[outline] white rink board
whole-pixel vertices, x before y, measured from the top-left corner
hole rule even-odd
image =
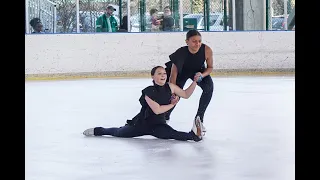
[[[168,56],[178,48],[185,45],[185,32],[177,32],[173,33],[116,33],[94,34],[59,34],[25,35],[25,74],[46,74],[69,73],[103,72],[122,71],[126,72],[137,71],[149,71],[153,66],[162,65],[169,60]],[[245,32],[202,32],[203,39],[203,43],[207,44],[213,49],[214,57],[214,70],[233,69],[295,69],[295,31],[259,31]]]

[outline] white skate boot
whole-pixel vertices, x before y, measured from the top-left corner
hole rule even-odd
[[[201,122],[201,127],[203,134],[202,132],[202,136],[205,136],[206,130],[206,129],[203,124],[203,122],[202,122],[200,117],[198,116],[195,117],[198,118],[199,118]]]
[[[201,128],[203,133],[202,136],[205,136],[206,130],[206,129],[203,124],[202,122],[201,125],[202,127]]]
[[[83,135],[88,136],[94,136],[94,128],[90,128],[88,129],[83,132]]]
[[[202,138],[203,133],[202,128],[203,126],[199,116],[197,116],[194,121],[194,123],[192,129],[192,130],[196,136],[198,136],[201,140]]]

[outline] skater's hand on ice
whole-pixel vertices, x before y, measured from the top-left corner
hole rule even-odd
[[[176,105],[179,101],[180,98],[174,94],[172,94],[171,100],[171,104]]]

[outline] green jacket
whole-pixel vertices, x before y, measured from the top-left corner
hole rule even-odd
[[[98,19],[96,21],[96,32],[109,32],[109,28],[110,28],[107,22],[107,18],[105,14],[101,15],[103,16],[98,17]],[[118,25],[116,20],[115,17],[111,16],[109,17],[110,21],[111,27],[112,32],[116,32],[118,29]]]

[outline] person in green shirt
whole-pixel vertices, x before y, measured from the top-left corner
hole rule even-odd
[[[112,6],[108,6],[106,9],[105,13],[96,20],[96,32],[114,32],[118,31],[118,24],[114,16],[113,17],[113,12],[117,10]]]

